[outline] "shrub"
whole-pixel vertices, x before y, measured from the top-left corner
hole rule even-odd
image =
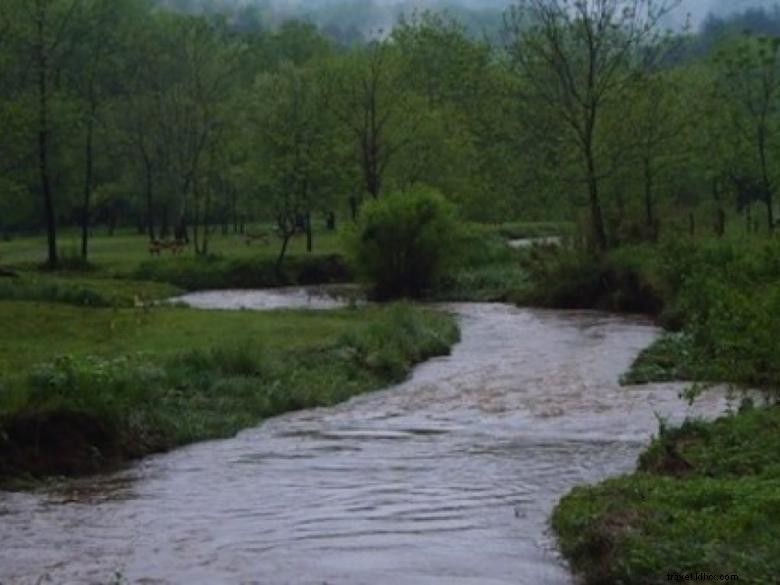
[[[347,248],[359,275],[374,284],[376,296],[383,299],[398,297],[418,297],[431,288],[440,276],[458,255],[458,223],[453,206],[441,195],[433,191],[422,189],[408,192],[399,192],[368,203],[363,207],[357,227],[347,235]]]

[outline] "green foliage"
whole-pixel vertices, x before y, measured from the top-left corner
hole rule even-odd
[[[640,355],[632,370],[623,380],[628,383],[676,379],[732,382],[736,384],[762,388],[771,393],[776,393],[780,387],[780,376],[776,356],[780,354],[778,322],[775,316],[780,308],[780,264],[777,260],[780,248],[775,240],[754,240],[669,241],[657,248],[629,248],[613,254],[612,259],[621,256],[634,258],[634,271],[642,281],[651,282],[662,300],[661,318],[667,323],[682,329],[681,335],[666,335]]]
[[[588,583],[628,583],[659,584],[668,582],[667,573],[700,573],[738,575],[741,582],[774,584],[780,565],[776,552],[780,533],[780,408],[750,410],[709,423],[689,422],[657,439],[640,459],[640,473],[607,481],[597,486],[577,488],[562,500],[553,517],[553,525],[560,538],[564,553]]]
[[[186,335],[189,344],[168,333],[164,352],[120,353],[118,357],[83,353],[66,354],[4,376],[0,405],[0,477],[29,473],[35,476],[89,472],[134,457],[197,440],[228,436],[265,418],[290,410],[328,405],[402,379],[415,362],[447,352],[459,335],[452,317],[407,305],[340,312],[323,316],[288,313],[280,316],[247,313],[240,316],[246,338],[236,339],[234,325],[220,332],[214,325],[227,316],[194,311],[173,311],[183,318],[199,316],[205,320],[199,336]],[[149,342],[126,331],[118,333],[133,346],[148,346]],[[292,329],[307,334],[296,344],[290,338]],[[158,322],[171,311],[158,314]]]
[[[376,323],[366,328],[343,336],[340,342],[342,346],[356,350],[356,358],[372,370],[391,380],[400,380],[412,364],[445,352],[458,337],[458,330],[454,323],[443,315],[429,311],[414,311],[409,305],[394,305],[388,310],[387,319]]]
[[[457,247],[460,252],[454,263],[437,281],[429,297],[441,301],[495,301],[505,299],[515,291],[524,287],[526,283],[526,273],[520,262],[526,252],[508,247],[506,238],[492,227],[475,224],[468,224],[460,229],[458,236],[459,242]]]
[[[17,278],[0,279],[0,300],[53,302],[92,307],[132,307],[137,304],[169,297],[176,295],[180,290],[170,285],[151,282],[118,280],[113,279],[66,276],[54,274],[24,273]]]
[[[376,296],[380,298],[407,297],[418,297],[430,290],[438,279],[457,258],[459,225],[453,206],[438,193],[424,188],[412,191],[400,192],[366,203],[362,209],[358,224],[353,232],[348,235],[347,247],[358,274],[373,283]]]

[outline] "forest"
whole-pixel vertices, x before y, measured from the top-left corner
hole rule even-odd
[[[739,9],[727,3],[666,0],[518,0],[511,2],[307,2],[187,0],[2,0],[0,21],[0,491],[0,516],[7,493],[44,491],[125,469],[143,457],[200,441],[227,438],[283,413],[336,405],[391,384],[414,384],[413,366],[478,364],[472,340],[487,323],[535,356],[524,327],[546,326],[537,338],[559,340],[545,372],[541,355],[495,380],[511,356],[484,369],[478,401],[464,418],[482,425],[491,415],[492,383],[545,384],[534,404],[551,418],[576,412],[602,416],[606,405],[565,406],[593,392],[615,408],[640,409],[653,423],[602,440],[629,454],[629,464],[553,484],[557,504],[545,512],[567,566],[587,583],[666,583],[669,575],[721,574],[754,583],[775,583],[780,573],[780,318],[780,8],[761,1]],[[622,350],[659,328],[606,383],[587,367],[565,376],[574,361],[607,359],[568,352],[623,334]],[[0,552],[0,581],[40,577],[41,568]],[[97,569],[124,582],[169,576],[120,567],[118,552]],[[50,557],[53,579],[85,579],[86,564]],[[26,512],[8,499],[12,521],[0,531],[0,550],[17,541],[13,528]],[[722,417],[687,415],[723,394],[729,400]],[[432,424],[434,401],[403,404]],[[305,311],[312,298],[324,292],[327,311]],[[445,403],[452,380],[435,380]],[[427,439],[451,432],[420,429]],[[581,439],[564,439],[556,456]],[[531,556],[522,568],[548,565]],[[240,304],[254,293],[258,306]]]

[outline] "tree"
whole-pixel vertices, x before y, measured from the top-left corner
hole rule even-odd
[[[691,71],[671,72],[661,70],[648,72],[637,80],[636,84],[627,94],[626,107],[617,112],[623,123],[619,126],[629,138],[630,161],[636,161],[641,177],[645,230],[652,239],[657,239],[659,227],[656,206],[657,191],[663,175],[680,164],[684,156],[686,131],[695,121],[695,116],[684,102],[688,95],[680,75],[688,75]]]
[[[401,149],[407,146],[412,140],[415,114],[409,107],[404,84],[399,75],[398,61],[391,45],[386,42],[375,41],[362,51],[341,59],[334,68],[324,72],[329,81],[326,85],[326,103],[328,108],[352,135],[363,180],[363,191],[372,198],[378,198],[383,191],[385,175],[391,162]],[[353,201],[353,211],[357,205]]]
[[[656,28],[658,21],[671,7],[671,2],[650,0],[521,0],[507,12],[505,27],[506,46],[511,60],[524,82],[525,97],[540,114],[560,118],[578,154],[582,179],[587,189],[593,240],[598,250],[605,250],[608,244],[603,215],[600,186],[609,171],[603,160],[603,136],[601,126],[604,111],[623,99],[635,80],[638,69],[647,68],[647,60],[660,58],[655,49],[659,40]]]
[[[309,252],[312,247],[311,216],[315,209],[327,210],[337,193],[345,186],[348,177],[340,153],[343,149],[338,128],[330,117],[323,113],[323,95],[318,79],[311,70],[287,64],[277,72],[260,77],[254,92],[252,108],[255,113],[251,141],[254,155],[251,160],[264,192],[270,195],[270,204],[282,242],[277,262],[277,272],[281,272],[282,265],[291,238],[303,228],[306,232]]]
[[[13,29],[11,33],[14,37],[16,51],[20,58],[28,58],[31,72],[30,82],[36,109],[35,131],[37,146],[36,152],[39,178],[47,235],[48,251],[47,262],[52,268],[58,264],[56,208],[51,166],[52,146],[52,102],[57,88],[57,78],[73,45],[73,25],[78,11],[83,5],[83,0],[5,0],[5,8],[13,17]]]
[[[80,101],[84,136],[84,163],[83,196],[81,208],[81,257],[85,262],[88,257],[88,244],[90,229],[92,197],[95,184],[95,134],[97,125],[102,121],[103,111],[115,93],[115,89],[119,84],[118,75],[122,45],[123,19],[129,15],[124,8],[129,5],[127,1],[105,0],[88,0],[80,14],[79,22],[74,28],[79,40],[71,56],[71,65],[68,69],[71,85]]]
[[[777,146],[780,129],[777,117],[780,94],[780,38],[747,36],[723,48],[720,53],[718,61],[721,71],[718,87],[721,95],[733,105],[731,112],[733,128],[742,141],[753,153],[752,159],[756,162],[751,166],[757,170],[759,186],[758,197],[766,205],[768,228],[770,234],[774,229],[774,217],[773,200],[776,187],[770,166],[770,155]]]

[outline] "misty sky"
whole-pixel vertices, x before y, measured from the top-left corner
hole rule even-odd
[[[743,10],[747,8],[760,6],[771,7],[778,3],[778,0],[682,0],[681,6],[678,12],[685,14],[690,13],[695,20],[699,21],[709,12],[714,12],[720,14]],[[316,7],[317,5],[338,3],[339,0],[275,0],[275,4],[302,9]],[[464,4],[473,7],[487,7],[507,5],[512,0],[448,0],[452,3]],[[418,3],[422,5],[434,3],[446,3],[447,0],[416,0],[373,0],[374,4],[394,5],[403,4],[408,5]]]

